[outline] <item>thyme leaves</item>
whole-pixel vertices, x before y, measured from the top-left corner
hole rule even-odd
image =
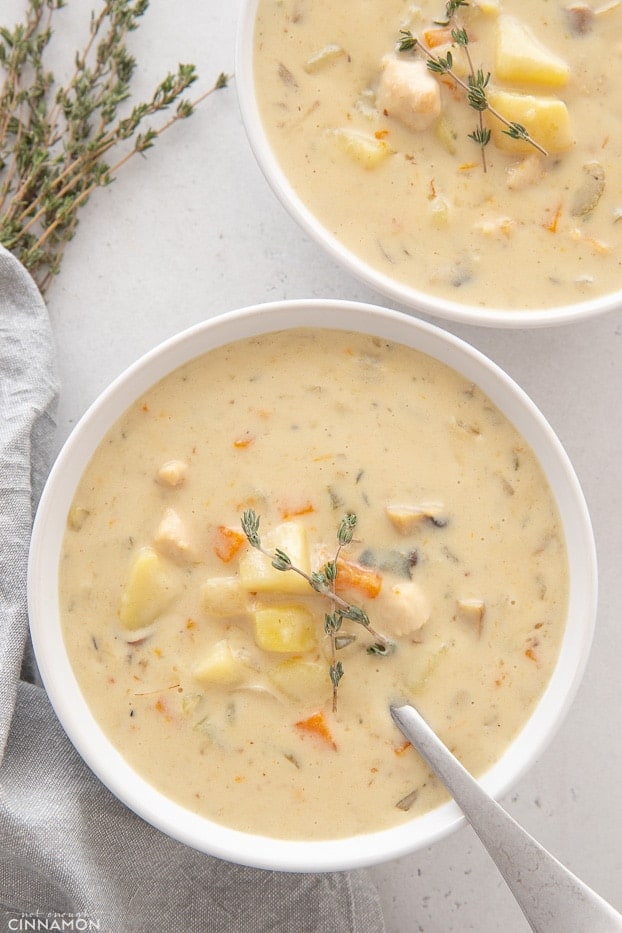
[[[246,509],[242,515],[241,525],[249,544],[270,559],[272,567],[281,572],[295,572],[306,579],[311,589],[329,600],[332,605],[331,611],[325,613],[324,630],[330,640],[331,650],[331,662],[329,668],[329,675],[332,687],[332,698],[333,712],[337,707],[338,688],[344,673],[343,663],[337,659],[337,651],[353,642],[355,636],[341,634],[342,622],[347,620],[363,626],[373,641],[367,650],[371,654],[383,656],[390,655],[395,648],[394,642],[373,628],[368,615],[364,609],[349,602],[335,591],[339,570],[339,560],[342,549],[351,543],[358,518],[352,513],[347,513],[341,520],[337,533],[337,548],[334,558],[328,561],[318,570],[308,573],[296,566],[285,552],[278,548],[271,550],[263,547],[259,530],[259,517],[253,509]]]
[[[137,154],[145,154],[168,128],[189,117],[206,97],[227,85],[228,77],[222,72],[210,88],[191,101],[183,96],[198,77],[194,64],[181,64],[158,84],[149,100],[131,106],[131,81],[138,63],[129,53],[126,41],[148,8],[148,0],[102,0],[99,11],[91,14],[88,33],[83,48],[75,53],[72,76],[62,85],[49,70],[46,61],[56,22],[66,0],[28,0],[24,20],[12,28],[0,27],[0,241],[30,271],[43,294],[60,267],[64,249],[77,230],[79,212],[96,189],[110,184],[121,167]],[[168,119],[154,127],[147,122],[169,110]]]
[[[543,155],[547,155],[547,151],[530,135],[525,127],[519,123],[511,121],[490,104],[487,94],[487,89],[491,76],[490,72],[486,72],[481,68],[475,68],[470,51],[470,37],[467,29],[455,22],[460,8],[470,5],[464,0],[447,0],[445,12],[445,19],[437,21],[437,25],[445,27],[455,24],[450,33],[453,44],[464,51],[468,65],[468,73],[465,80],[455,72],[452,51],[448,50],[444,56],[435,54],[417,37],[410,30],[402,29],[397,45],[398,52],[406,52],[419,49],[426,58],[427,67],[432,73],[450,78],[452,82],[463,90],[468,104],[478,114],[478,125],[468,136],[480,149],[483,171],[487,172],[486,150],[491,138],[491,131],[484,123],[484,113],[489,114],[504,125],[503,132],[514,139],[526,141]]]

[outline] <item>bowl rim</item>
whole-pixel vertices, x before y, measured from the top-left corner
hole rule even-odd
[[[365,262],[347,247],[316,218],[293,188],[272,149],[261,120],[253,80],[253,39],[256,11],[260,0],[242,0],[235,38],[235,83],[238,102],[246,135],[256,161],[267,183],[281,204],[307,235],[339,265],[382,295],[417,313],[465,324],[487,327],[528,329],[555,326],[592,319],[620,308],[622,304],[622,288],[617,291],[570,304],[529,310],[494,308],[487,308],[440,298],[394,280]]]
[[[564,525],[568,551],[570,592],[567,631],[554,673],[532,716],[499,761],[479,781],[495,799],[506,793],[542,753],[568,712],[582,678],[594,632],[597,603],[597,572],[595,543],[587,506],[578,480],[563,446],[540,411],[509,375],[476,348],[435,325],[394,310],[370,304],[333,299],[300,299],[253,305],[212,317],[180,332],[148,351],[116,378],[87,409],[61,449],[44,488],[34,522],[28,564],[27,596],[31,637],[42,680],[58,719],[80,755],[105,786],[133,811],[161,831],[191,847],[225,860],[254,867],[295,872],[318,872],[361,868],[407,855],[448,835],[465,820],[453,801],[398,827],[343,839],[314,841],[284,840],[246,834],[197,816],[164,796],[133,771],[100,728],[84,700],[64,650],[58,603],[58,566],[66,517],[76,484],[102,436],[140,394],[173,369],[215,347],[264,332],[310,326],[372,334],[413,347],[440,360],[474,381],[511,420],[537,455],[555,495]]]

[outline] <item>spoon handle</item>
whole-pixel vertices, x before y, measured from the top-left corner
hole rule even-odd
[[[523,829],[478,783],[452,754],[416,710],[410,704],[391,708],[392,717],[399,728],[442,780],[496,864],[535,933],[617,933],[622,930],[622,915],[568,870]]]

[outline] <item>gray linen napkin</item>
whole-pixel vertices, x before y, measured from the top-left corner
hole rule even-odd
[[[206,856],[168,838],[128,810],[91,773],[65,736],[41,687],[20,678],[27,639],[26,564],[32,516],[47,468],[57,391],[53,340],[46,308],[32,280],[15,258],[0,247],[0,930],[97,930],[103,933],[319,933],[382,933],[384,926],[376,892],[364,872],[309,875],[271,872],[236,866]]]

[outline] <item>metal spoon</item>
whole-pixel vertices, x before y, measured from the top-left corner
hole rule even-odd
[[[494,799],[489,796],[447,748],[413,706],[391,706],[391,715],[401,731],[429,764],[450,792],[497,866],[521,908],[532,930],[538,933],[619,933],[622,929],[622,915],[568,870],[523,829]]]

